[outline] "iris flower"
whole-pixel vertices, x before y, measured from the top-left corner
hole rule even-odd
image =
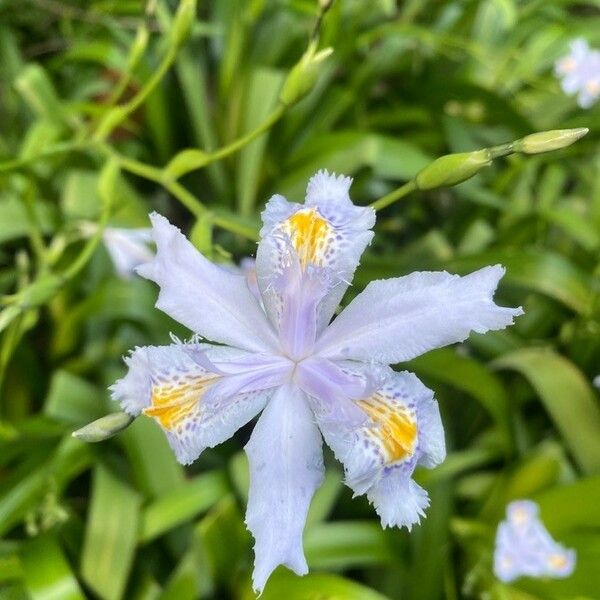
[[[577,95],[577,102],[581,108],[590,108],[600,97],[600,51],[591,49],[586,41],[582,39],[576,39],[570,45],[570,53],[558,60],[555,66],[555,73],[561,80],[561,86],[564,92],[569,95]]]
[[[571,575],[575,567],[576,555],[574,550],[566,548],[554,541],[539,518],[539,507],[535,502],[528,500],[518,500],[509,504],[506,511],[507,519],[501,522],[497,531],[494,559],[494,572],[501,581],[510,582],[521,576],[563,578]]]
[[[358,495],[366,494],[385,526],[411,526],[419,521],[429,503],[427,492],[411,478],[416,465],[432,468],[445,459],[445,440],[438,407],[432,393],[412,373],[393,371],[389,365],[412,359],[432,349],[465,340],[472,330],[480,333],[506,327],[522,309],[496,306],[492,296],[504,271],[500,266],[487,267],[463,277],[443,272],[417,272],[407,276],[371,282],[332,322],[333,315],[373,234],[376,213],[370,208],[355,206],[349,198],[350,178],[320,172],[310,179],[304,204],[291,203],[278,194],[271,198],[262,214],[263,224],[255,261],[260,300],[251,292],[246,278],[212,264],[178,230],[159,214],[150,215],[157,252],[154,260],[137,268],[140,275],[157,283],[160,289],[156,306],[196,334],[190,342],[137,348],[125,359],[129,372],[112,387],[112,395],[130,415],[146,414],[159,422],[180,463],[191,464],[205,448],[222,443],[262,411],[245,449],[249,460],[250,482],[246,522],[255,539],[254,589],[261,592],[271,572],[281,563],[301,575],[308,571],[302,547],[302,534],[311,498],[324,479],[322,438],[344,465],[346,483]]]

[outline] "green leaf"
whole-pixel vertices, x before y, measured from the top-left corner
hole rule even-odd
[[[473,358],[460,355],[453,349],[446,348],[430,352],[411,361],[408,366],[410,370],[414,370],[417,374],[443,382],[467,393],[480,403],[489,413],[505,436],[507,447],[511,446],[512,434],[508,399],[500,379]]]
[[[98,418],[105,414],[105,395],[95,386],[77,376],[65,371],[56,371],[52,378],[48,395],[44,407],[45,415],[70,424],[81,425]]]
[[[50,534],[25,543],[21,555],[25,586],[32,600],[86,600],[72,571],[56,539]]]
[[[145,508],[141,517],[139,538],[143,542],[147,542],[202,513],[212,506],[229,491],[226,479],[222,473],[212,472],[194,478],[170,492],[164,494]]]
[[[346,522],[322,523],[308,527],[304,535],[304,547],[308,563],[311,568],[322,569],[345,569],[378,564],[388,564],[394,560],[394,554],[389,537],[377,521],[348,521]]]
[[[247,97],[243,107],[242,124],[244,133],[249,132],[256,128],[265,120],[275,107],[281,85],[285,77],[284,73],[272,69],[258,68],[250,74],[247,89]],[[249,144],[240,152],[237,163],[236,191],[237,205],[241,215],[247,216],[252,214],[259,186],[261,182],[261,168],[269,133],[267,132]]]
[[[104,600],[119,600],[123,595],[134,556],[138,530],[140,499],[137,493],[103,466],[99,465],[95,468],[91,501],[81,559],[81,574],[87,585]]]
[[[29,222],[24,205],[14,196],[0,198],[0,244],[8,241],[27,236],[29,229]],[[50,233],[53,229],[54,209],[41,199],[38,199],[35,204],[35,211],[37,220],[43,233]]]
[[[250,557],[251,539],[235,500],[231,495],[227,495],[202,519],[197,528],[197,543],[205,566],[212,580],[222,585],[227,585],[241,568],[245,567]]]
[[[300,577],[281,567],[271,576],[261,596],[261,600],[280,600],[284,598],[288,600],[342,600],[387,600],[387,597],[367,587],[336,575],[313,573]],[[256,596],[249,585],[241,596],[242,600],[254,600]]]
[[[492,363],[495,368],[516,370],[524,376],[536,391],[541,401],[550,415],[576,460],[585,472],[596,472],[600,470],[600,411],[594,394],[586,378],[575,365],[549,348],[528,348],[515,351],[496,360]]]
[[[177,462],[164,434],[154,421],[145,417],[139,417],[119,437],[125,447],[131,465],[133,477],[138,487],[147,495],[153,498],[169,493],[181,485],[184,480],[183,468]]]
[[[28,64],[14,82],[15,87],[35,114],[46,119],[64,121],[66,117],[65,111],[45,70],[39,64]]]
[[[515,251],[509,250],[489,252],[471,257],[458,258],[443,265],[454,272],[463,273],[469,272],[487,265],[499,263],[506,267],[507,271],[502,281],[503,285],[514,285],[545,294],[557,300],[577,312],[585,314],[590,310],[591,300],[591,282],[589,276],[576,267],[569,259],[559,254],[548,251],[542,251],[530,249]]]
[[[572,484],[555,487],[535,496],[535,500],[539,503],[544,522],[551,532],[558,533],[569,530],[589,528],[600,529],[600,512],[598,508],[600,504],[600,476],[592,476],[580,480]]]

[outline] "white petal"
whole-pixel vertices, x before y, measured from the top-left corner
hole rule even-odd
[[[405,527],[410,531],[413,525],[420,523],[420,519],[425,516],[425,510],[429,505],[428,493],[412,479],[408,473],[402,469],[396,469],[382,478],[368,491],[367,496],[379,515],[383,527]]]
[[[329,174],[325,171],[320,171],[309,181],[305,205],[287,202],[281,195],[274,196],[268,203],[262,215],[263,221],[256,265],[259,286],[264,302],[273,322],[277,325],[279,321],[280,301],[273,287],[273,282],[289,261],[289,251],[296,253],[304,270],[312,266],[330,269],[334,284],[319,306],[318,327],[319,332],[327,325],[350,282],[364,250],[373,237],[372,227],[375,221],[375,213],[370,207],[355,207],[347,193],[352,179]]]
[[[103,233],[102,239],[114,265],[115,269],[120,277],[124,279],[130,279],[138,266],[152,260],[154,254],[146,244],[152,241],[151,230],[147,228],[141,229],[111,228],[106,228]]]
[[[419,520],[428,504],[427,494],[410,479],[417,464],[430,467],[440,463],[445,457],[444,435],[436,403],[433,399],[433,393],[421,383],[415,375],[405,372],[390,372],[380,388],[368,398],[355,402],[369,417],[368,423],[352,429],[348,427],[345,420],[337,423],[320,419],[320,413],[316,412],[320,428],[326,441],[344,466],[347,484],[358,495],[367,494],[368,499],[373,503],[385,526],[405,526],[409,528]]]
[[[163,217],[155,213],[151,217],[154,238],[157,248],[157,254],[154,260],[138,268],[139,274],[157,283],[161,288],[156,306],[197,334],[210,340],[258,352],[270,351],[276,347],[276,337],[264,313],[249,288],[245,277],[230,273],[207,260],[180,232]]]
[[[252,390],[234,394],[219,404],[218,410],[206,410],[203,401],[203,396],[227,377],[216,372],[212,372],[193,358],[192,350],[212,352],[209,346],[197,344],[175,344],[168,346],[150,346],[137,348],[125,359],[128,366],[128,373],[111,387],[113,399],[119,401],[123,410],[133,415],[144,414],[154,418],[164,431],[180,463],[187,464],[193,462],[206,447],[212,447],[228,439],[242,426],[259,413],[272,393],[269,382],[254,381]],[[212,358],[239,360],[249,353],[222,347],[213,353]]]
[[[259,420],[245,449],[248,455],[250,466],[250,484],[246,522],[255,539],[255,566],[253,576],[253,588],[261,592],[271,572],[282,563],[299,575],[307,574],[308,570],[302,547],[302,535],[310,502],[315,491],[321,484],[323,477],[322,441],[303,393],[292,384],[286,384],[275,392]]]
[[[501,329],[512,323],[514,317],[522,314],[522,310],[497,306],[493,301],[493,294],[505,270],[499,265],[484,268],[462,277],[444,272],[417,272],[404,277],[371,282],[342,312],[325,331],[316,344],[316,353],[327,358],[338,359],[345,358],[391,364],[411,359],[433,349],[465,340],[472,331],[483,333],[489,330]]]

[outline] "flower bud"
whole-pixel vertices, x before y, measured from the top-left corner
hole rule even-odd
[[[172,43],[176,46],[180,45],[184,42],[188,35],[194,22],[196,15],[196,10],[197,0],[181,0],[179,6],[172,23],[170,34]]]
[[[287,106],[291,106],[299,101],[309,93],[315,85],[319,72],[319,66],[333,51],[332,47],[316,52],[316,43],[311,43],[305,53],[300,60],[291,70],[283,84],[279,97],[280,102]]]
[[[588,128],[577,128],[573,129],[555,130],[531,134],[513,143],[514,151],[529,154],[536,154],[551,151],[569,146],[587,134],[589,130]]]
[[[126,428],[132,423],[135,417],[123,412],[115,412],[96,420],[73,432],[72,436],[85,442],[99,442],[110,438]]]
[[[201,168],[210,162],[211,158],[210,154],[198,149],[189,148],[191,149],[184,149],[173,157],[164,170],[164,174],[168,177],[174,180],[191,171]]]
[[[472,152],[451,154],[440,157],[420,171],[415,178],[415,182],[417,189],[424,190],[456,185],[470,178],[480,171],[482,168],[490,165],[492,161],[488,151],[485,149]]]

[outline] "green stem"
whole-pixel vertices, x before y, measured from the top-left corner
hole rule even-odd
[[[77,257],[73,262],[66,270],[63,274],[64,278],[68,280],[73,278],[83,269],[94,253],[102,238],[102,236],[109,220],[111,209],[111,198],[108,198],[104,203],[98,224],[98,227],[92,236],[87,242]]]
[[[154,90],[171,67],[177,56],[177,46],[171,46],[161,62],[157,69],[135,96],[129,102],[110,111],[101,122],[92,138],[99,141],[104,141],[117,126],[121,123],[139,107]],[[118,111],[115,118],[115,111]]]
[[[416,185],[414,181],[411,180],[395,190],[370,204],[371,207],[376,211],[383,209],[406,196],[416,189]]]
[[[208,164],[224,158],[234,153],[248,144],[271,128],[283,115],[286,109],[283,104],[279,104],[273,112],[256,128],[244,136],[225,146],[213,152],[209,153]]]
[[[32,248],[38,260],[38,268],[42,269],[46,262],[47,251],[41,231],[41,227],[35,210],[32,187],[29,187],[22,196],[22,201],[25,211],[28,223],[28,233]]]
[[[197,218],[209,215],[215,225],[221,228],[251,240],[257,240],[257,233],[252,227],[232,221],[223,216],[214,214],[193,194],[178,182],[165,176],[163,170],[123,156],[107,146],[103,147],[104,152],[117,160],[120,166],[125,170],[161,185],[186,207]]]
[[[51,157],[60,154],[86,149],[89,147],[89,143],[82,143],[80,140],[75,142],[67,142],[55,145],[50,147],[46,150],[34,155],[27,157],[13,159],[0,164],[0,172],[10,171],[18,169],[38,160]]]

